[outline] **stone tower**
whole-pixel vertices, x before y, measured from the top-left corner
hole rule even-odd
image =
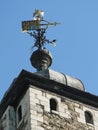
[[[86,92],[83,84],[80,80],[64,74],[49,69],[49,67],[52,63],[52,57],[49,51],[44,47],[44,42],[52,43],[56,40],[51,41],[47,40],[45,36],[44,35],[46,27],[45,29],[41,25],[41,21],[45,21],[43,19],[43,11],[36,10],[34,14],[34,18],[36,18],[32,21],[25,21],[21,24],[23,24],[23,31],[26,30],[28,31],[33,29],[34,33],[28,32],[27,33],[34,37],[36,40],[34,46],[38,48],[38,49],[33,52],[30,58],[31,64],[38,70],[34,73],[32,73],[25,70],[22,70],[17,78],[15,78],[10,87],[5,94],[3,98],[0,103],[0,130],[98,130],[98,96],[96,96],[90,93]],[[45,26],[57,24],[58,23],[49,23],[51,22],[43,24],[45,25]],[[29,26],[27,26],[28,24],[29,22]],[[36,32],[37,29],[37,34]]]

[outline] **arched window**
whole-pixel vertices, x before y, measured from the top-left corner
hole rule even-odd
[[[86,123],[94,124],[93,123],[93,118],[92,114],[88,111],[85,111],[85,117]]]
[[[55,110],[53,111],[57,111],[57,101],[55,99],[51,98],[50,101],[50,111]]]

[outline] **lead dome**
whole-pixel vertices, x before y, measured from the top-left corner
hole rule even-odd
[[[47,69],[48,70],[44,70],[36,72],[34,73],[36,74],[43,77],[48,78],[51,80],[53,80],[60,83],[68,86],[82,91],[85,91],[85,88],[81,80],[70,76],[68,75],[64,75],[66,74],[60,73],[58,72],[53,70]]]

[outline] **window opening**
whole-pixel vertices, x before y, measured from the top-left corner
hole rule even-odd
[[[50,99],[50,108],[51,112],[52,110],[57,111],[57,101],[54,99]]]
[[[19,106],[18,111],[18,124],[22,119],[22,108],[23,107]]]
[[[85,111],[85,115],[86,123],[94,124],[93,123],[93,117],[91,113],[87,111]]]

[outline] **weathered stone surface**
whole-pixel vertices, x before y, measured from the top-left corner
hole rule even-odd
[[[55,94],[46,92],[45,91],[43,92],[42,90],[42,93],[37,90],[37,88],[34,92],[34,88],[30,88],[30,93],[35,93],[36,96],[30,96],[30,106],[34,106],[29,109],[36,111],[36,115],[35,116],[33,112],[31,115],[31,122],[33,125],[32,128],[35,130],[37,126],[43,129],[44,130],[97,130],[95,126],[90,124],[87,124],[85,121],[85,116],[84,114],[86,110],[88,110],[93,114],[97,113],[97,111],[93,111],[95,110],[91,107],[76,101],[68,99],[69,98],[64,98]],[[49,102],[51,98],[52,98],[56,100],[58,104],[57,107],[57,111],[50,111],[50,106]],[[32,121],[32,119],[36,121],[38,123],[34,126],[34,123]],[[36,99],[40,100],[39,101],[39,103],[38,103]],[[43,93],[45,94],[42,94]]]
[[[41,123],[41,127],[42,127],[46,130],[94,130],[94,128],[78,122],[76,119],[76,117],[75,119],[73,114],[72,113],[72,118],[71,119],[67,119],[60,116],[56,114],[52,113],[44,112],[43,116],[44,120],[42,124]]]
[[[15,110],[15,122],[13,122],[12,114],[14,112],[6,110],[5,113],[9,113],[8,115],[10,114],[10,118],[8,120],[8,116],[6,114],[3,114],[3,115],[0,121],[0,130],[98,130],[98,120],[97,122],[98,116],[98,110],[93,107],[87,105],[70,99],[53,93],[47,92],[49,91],[44,91],[40,89],[36,89],[35,86],[30,86],[30,87],[23,97],[21,99],[18,105]],[[86,123],[85,118],[85,111],[89,111],[92,113],[93,117],[94,124],[90,124]],[[51,111],[50,108],[50,102],[51,98],[56,100],[57,104],[57,109]],[[22,112],[22,119],[18,124],[17,119],[17,115],[18,109],[21,104]],[[5,127],[7,126],[7,122],[9,122],[9,128]],[[15,126],[15,129],[12,129],[12,126]],[[10,108],[9,110],[11,110]]]

